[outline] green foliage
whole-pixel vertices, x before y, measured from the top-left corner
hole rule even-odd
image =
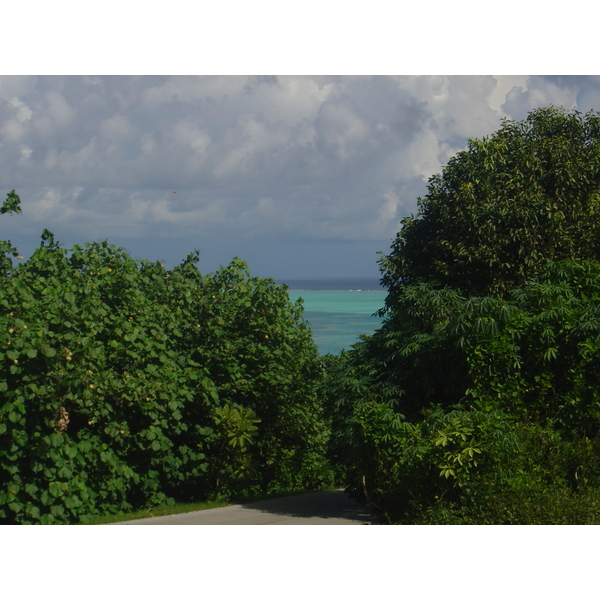
[[[13,190],[7,194],[7,197],[0,208],[0,214],[13,213],[17,214],[22,212],[20,206],[20,199],[13,188]]]
[[[592,449],[600,447],[600,406],[598,365],[600,361],[600,263],[565,261],[546,266],[537,281],[513,291],[508,298],[463,298],[447,290],[436,290],[422,284],[411,286],[400,300],[406,319],[391,326],[391,321],[348,353],[330,373],[323,395],[337,400],[331,407],[334,414],[332,439],[336,449],[332,457],[346,468],[346,484],[356,497],[370,502],[384,518],[394,522],[495,523],[600,523],[600,506],[594,495],[600,486],[600,461]],[[540,503],[545,496],[554,505],[545,513]]]
[[[8,240],[0,240],[0,277],[3,277],[12,271],[13,267],[11,256],[15,258],[21,258],[16,248],[12,246],[11,242]],[[21,213],[20,202],[19,196],[13,190],[7,194],[7,197],[0,208],[0,214]]]
[[[193,253],[171,271],[159,264],[133,260],[124,250],[102,242],[64,250],[45,229],[40,246],[26,263],[3,270],[0,302],[0,520],[22,523],[67,523],[88,519],[100,514],[228,495],[250,488],[265,491],[301,489],[329,482],[330,472],[323,452],[328,431],[313,387],[320,374],[318,354],[300,303],[291,304],[286,289],[267,279],[250,278],[245,264],[239,259],[209,275],[202,275],[195,266],[199,254]]]
[[[547,261],[581,258],[600,259],[600,113],[592,111],[586,114],[554,108],[541,108],[531,112],[526,120],[518,122],[505,120],[499,130],[488,138],[471,140],[467,149],[451,159],[441,174],[430,178],[427,196],[419,200],[419,214],[405,219],[388,255],[382,257],[380,262],[384,283],[390,289],[386,305],[391,310],[406,284],[426,282],[449,286],[466,295],[501,295],[535,277]]]
[[[488,139],[470,141],[468,149],[452,159],[441,175],[431,178],[428,196],[420,201],[419,215],[405,220],[388,256],[381,258],[382,280],[389,290],[381,328],[329,366],[320,392],[332,421],[331,456],[343,472],[348,490],[371,505],[390,523],[600,523],[600,380],[600,204],[600,115],[550,108],[533,111],[523,123],[504,122],[500,130]]]
[[[223,479],[231,484],[235,480],[244,485],[254,472],[250,448],[258,431],[256,424],[261,420],[256,418],[253,410],[240,407],[233,407],[227,404],[221,407],[214,407],[211,414],[214,424],[214,440],[218,443],[217,460],[214,466],[214,493],[218,495]]]

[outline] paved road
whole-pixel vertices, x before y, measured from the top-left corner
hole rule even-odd
[[[377,524],[377,519],[371,515],[370,509],[358,505],[348,498],[341,489],[286,497],[181,514],[170,515],[117,523],[113,525],[354,525]]]

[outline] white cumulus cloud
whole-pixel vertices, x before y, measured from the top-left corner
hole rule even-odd
[[[140,254],[152,253],[156,238],[179,259],[196,243],[227,253],[228,249],[257,253],[263,263],[268,252],[258,253],[256,244],[327,244],[332,256],[353,244],[367,244],[386,252],[402,218],[416,210],[417,197],[426,193],[427,178],[440,171],[455,153],[465,148],[468,138],[489,135],[498,128],[502,117],[523,119],[530,109],[553,104],[590,109],[600,102],[600,81],[598,77],[494,76],[418,76],[104,76],[0,77],[0,175],[7,189],[17,189],[23,199],[23,215],[10,223],[25,235],[43,225],[55,228],[58,239],[106,238],[134,244]],[[328,258],[314,268],[327,271]]]

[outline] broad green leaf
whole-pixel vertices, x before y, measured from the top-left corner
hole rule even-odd
[[[60,485],[56,482],[52,481],[49,485],[49,493],[56,498],[62,496],[63,494],[63,490],[62,490]]]

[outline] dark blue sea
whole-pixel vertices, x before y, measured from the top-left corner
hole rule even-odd
[[[314,340],[321,354],[337,354],[343,349],[348,349],[358,341],[361,334],[371,334],[379,325],[382,319],[372,315],[383,306],[387,293],[376,278],[324,278],[320,279],[299,279],[277,280],[288,285],[290,300],[303,299],[304,315],[311,325]]]

